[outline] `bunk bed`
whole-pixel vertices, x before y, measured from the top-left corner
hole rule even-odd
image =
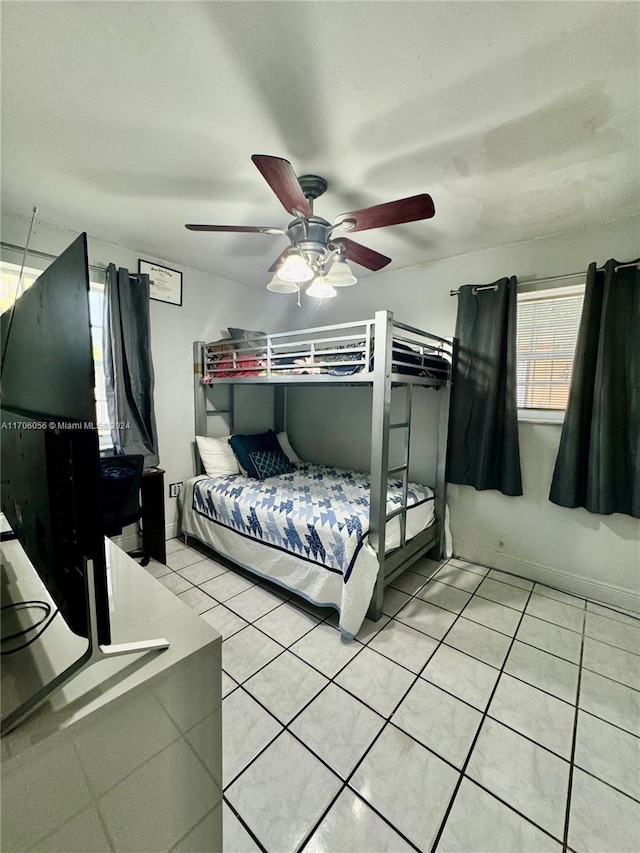
[[[372,387],[370,475],[297,461],[290,469],[262,481],[238,474],[213,479],[201,473],[186,484],[181,528],[187,542],[191,536],[243,568],[267,578],[317,604],[334,606],[340,611],[340,627],[345,636],[355,636],[365,615],[377,621],[381,616],[384,588],[426,552],[444,556],[446,499],[445,471],[453,342],[395,320],[390,311],[378,311],[373,319],[227,342],[194,342],[194,391],[196,436],[207,436],[211,416],[226,416],[229,434],[234,432],[234,386],[245,384],[274,386],[274,428],[280,437],[286,435],[287,387],[310,385],[367,385]],[[438,419],[434,489],[409,481],[409,453],[413,393],[419,387],[437,389]],[[208,408],[206,389],[227,384],[230,404],[225,411]],[[404,418],[391,423],[391,391],[397,386],[405,387]],[[403,435],[403,464],[390,466],[390,433],[396,429]]]

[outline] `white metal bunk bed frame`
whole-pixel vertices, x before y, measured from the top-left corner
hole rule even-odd
[[[367,616],[375,621],[381,617],[384,588],[421,556],[435,548],[438,558],[443,558],[445,546],[446,480],[445,476],[452,367],[455,351],[455,341],[437,336],[394,320],[392,312],[385,310],[376,312],[374,319],[269,335],[260,340],[260,352],[264,367],[261,375],[216,377],[206,382],[206,342],[197,341],[193,343],[195,423],[196,435],[208,435],[207,421],[210,415],[226,415],[229,419],[229,432],[234,432],[234,384],[274,385],[274,431],[286,430],[286,386],[317,384],[372,385],[370,479],[371,483],[369,541],[376,553],[380,567]],[[433,524],[406,541],[407,496],[412,399],[414,386],[439,388],[440,406],[436,447],[435,520]],[[406,361],[394,359],[394,343],[404,344],[423,354],[440,356],[448,364],[437,377],[393,372],[393,367],[407,368]],[[352,365],[361,367],[360,372],[348,375],[314,374],[291,374],[291,364],[281,363],[294,357],[307,359],[306,368]],[[242,357],[256,358],[256,343],[244,347],[238,340],[232,349],[217,349],[217,354],[231,362],[224,372],[239,373],[247,370]],[[388,476],[402,475],[403,487],[401,506],[391,512],[386,513],[386,488]],[[205,386],[229,385],[229,409],[207,409]],[[404,432],[403,465],[389,468],[389,431],[400,429]],[[391,391],[396,386],[406,386],[405,419],[391,424]],[[396,516],[400,516],[400,546],[386,554],[386,523]],[[355,359],[346,362],[339,358],[345,354],[345,347],[354,348],[347,352]]]

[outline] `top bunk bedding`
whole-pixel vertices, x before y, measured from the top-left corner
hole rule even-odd
[[[333,381],[372,382],[375,376],[376,333],[382,337],[387,333],[387,327],[376,319],[272,335],[240,329],[230,329],[231,337],[204,345],[204,384],[213,384],[218,381],[297,381],[292,377],[302,377],[308,381],[312,377]],[[450,341],[394,321],[391,330],[392,341],[390,366],[393,382],[411,381],[435,387],[446,384],[450,373],[452,346]]]

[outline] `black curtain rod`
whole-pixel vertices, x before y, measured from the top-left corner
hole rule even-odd
[[[520,282],[523,285],[527,285],[557,281],[570,278],[583,277],[587,276],[587,271],[578,272]],[[474,293],[484,290],[497,290],[497,285],[481,285],[473,288]],[[614,273],[621,269],[635,266],[640,268],[640,265],[636,262],[629,262],[631,263],[619,264],[614,269]],[[455,290],[450,290],[450,296],[457,296],[461,292],[457,289]],[[599,267],[598,270],[604,269],[604,267]]]
[[[56,255],[36,250],[28,249],[28,255],[50,260],[55,260],[58,256]],[[23,252],[24,252],[24,247],[2,241],[0,244],[0,248]],[[106,273],[107,267],[100,265],[89,264],[89,269],[99,272]],[[139,274],[129,272],[129,277],[139,280]]]

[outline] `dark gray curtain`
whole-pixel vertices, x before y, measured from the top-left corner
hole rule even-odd
[[[496,489],[507,495],[522,495],[522,490],[517,421],[516,386],[516,334],[517,278],[502,278],[493,284],[491,290],[469,285],[460,288],[455,336],[459,343],[453,375],[448,451],[447,482],[474,486],[477,490]]]
[[[550,494],[551,501],[564,507],[583,507],[591,512],[601,514],[622,513],[640,518],[640,273],[636,267],[621,268],[616,272],[617,261],[610,259],[600,271],[594,262],[589,266],[582,314],[577,343],[569,399]]]
[[[145,458],[145,467],[158,466],[157,437],[154,408],[154,374],[150,345],[149,278],[146,274],[132,277],[126,269],[110,264],[106,273],[104,313],[104,368],[108,409],[112,428],[112,437],[117,453],[142,454]]]

